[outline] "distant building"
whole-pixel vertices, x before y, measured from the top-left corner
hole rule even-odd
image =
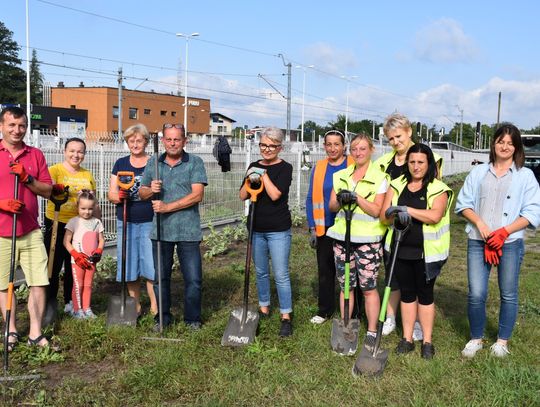
[[[218,113],[210,113],[210,133],[214,135],[223,135],[227,137],[231,137],[232,135],[233,125],[236,121],[222,114]]]
[[[51,87],[51,106],[87,110],[87,132],[118,132],[118,119],[119,113],[118,88],[110,87],[86,87],[82,83],[77,87],[65,87],[60,82],[58,87]],[[123,130],[136,123],[144,123],[150,132],[156,132],[161,130],[164,123],[185,124],[184,117],[184,97],[175,95],[135,90],[122,89],[122,126]],[[209,133],[210,108],[210,100],[192,97],[188,97],[188,104],[187,115],[188,119],[187,128],[188,133],[192,135]]]

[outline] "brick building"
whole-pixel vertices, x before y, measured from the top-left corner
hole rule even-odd
[[[65,87],[60,83],[58,87],[51,88],[51,104],[55,107],[62,107],[74,109],[83,109],[88,111],[87,132],[118,132],[118,88],[108,87]],[[184,123],[184,97],[167,94],[135,90],[122,89],[122,128],[124,129],[139,122],[145,124],[150,132],[160,131],[164,123]],[[188,97],[187,128],[189,134],[209,134],[210,112],[210,99]]]

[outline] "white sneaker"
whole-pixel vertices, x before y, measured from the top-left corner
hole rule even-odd
[[[392,318],[387,317],[383,325],[382,334],[385,336],[389,335],[391,333],[396,329],[396,326],[395,319],[390,319]]]
[[[320,324],[324,323],[327,319],[327,318],[322,317],[318,315],[316,315],[310,319],[310,322],[314,324]]]
[[[482,341],[472,340],[470,340],[465,346],[461,353],[465,357],[471,358],[475,356],[477,352],[483,348],[483,346]]]
[[[98,317],[93,313],[93,312],[91,308],[89,308],[83,311],[86,318],[90,319],[94,319]]]
[[[413,341],[422,341],[423,339],[423,333],[422,328],[419,322],[420,321],[415,321],[414,327],[413,329],[413,333],[412,337]]]
[[[490,347],[491,353],[491,355],[501,358],[505,357],[510,354],[507,345],[502,344],[498,342],[496,342]]]
[[[72,314],[73,310],[73,303],[71,300],[70,302],[65,304],[64,311],[64,313],[71,314]]]
[[[72,315],[74,319],[86,319],[86,316],[84,312],[85,311],[79,310],[75,312],[72,312]]]

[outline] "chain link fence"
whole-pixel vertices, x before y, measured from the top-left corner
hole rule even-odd
[[[249,163],[260,158],[256,140],[234,140],[230,143],[233,150],[231,157],[231,171],[223,173],[212,153],[215,137],[204,136],[191,139],[186,146],[186,151],[200,156],[204,162],[208,179],[208,185],[205,189],[204,201],[200,204],[201,222],[203,228],[210,224],[216,225],[236,222],[245,214],[246,206],[238,197],[239,189],[243,181],[246,168]],[[86,135],[87,151],[83,166],[92,172],[96,180],[98,200],[102,211],[102,219],[105,229],[105,239],[108,244],[114,244],[116,240],[116,207],[106,199],[112,167],[118,158],[128,155],[129,151],[124,142],[115,138],[115,134],[103,133]],[[312,167],[316,161],[325,157],[324,149],[321,143],[313,142],[293,142],[285,144],[280,157],[293,165],[293,179],[289,194],[289,207],[304,207]],[[443,172],[444,176],[470,171],[474,162],[486,162],[489,156],[485,153],[434,149],[444,159]],[[29,139],[29,143],[42,149],[49,166],[64,161],[63,151],[65,140],[69,137],[61,137],[53,132],[34,132]],[[377,144],[373,160],[392,149],[387,145]],[[43,221],[45,206],[44,200],[40,198],[40,220]],[[152,146],[148,145],[148,153],[152,154]]]

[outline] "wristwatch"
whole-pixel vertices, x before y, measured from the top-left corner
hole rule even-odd
[[[28,175],[27,180],[25,182],[26,185],[29,185],[33,183],[35,179],[34,178],[32,175]]]

